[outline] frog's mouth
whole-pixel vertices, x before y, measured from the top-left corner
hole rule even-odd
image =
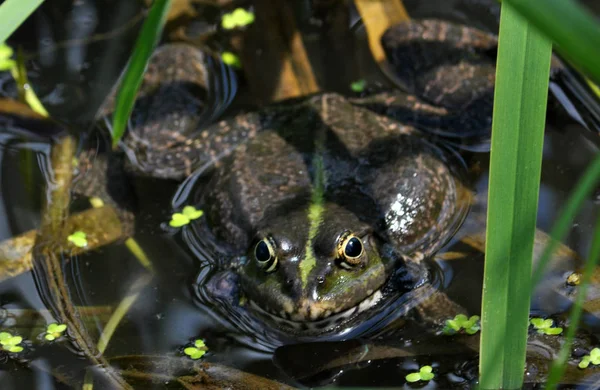
[[[332,313],[323,317],[312,320],[312,319],[302,317],[297,320],[291,319],[295,316],[291,313],[290,318],[283,318],[277,313],[268,311],[250,299],[249,304],[253,311],[262,318],[273,322],[279,327],[298,331],[325,332],[331,330],[336,327],[347,322],[362,313],[376,306],[382,299],[384,295],[380,288],[356,305],[337,313]]]

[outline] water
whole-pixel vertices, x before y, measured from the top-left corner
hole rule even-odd
[[[135,239],[152,261],[156,273],[143,288],[110,340],[106,356],[155,355],[176,358],[182,355],[182,347],[199,337],[205,339],[210,351],[202,360],[230,367],[295,386],[337,385],[342,386],[393,386],[403,382],[404,374],[430,362],[440,377],[425,388],[467,388],[477,377],[476,355],[456,341],[429,337],[417,324],[409,322],[401,330],[380,338],[331,344],[307,343],[282,347],[274,353],[262,347],[251,330],[241,334],[238,327],[208,303],[211,297],[199,297],[198,282],[210,268],[199,264],[198,257],[207,257],[207,248],[193,244],[191,229],[178,230],[168,227],[173,205],[192,195],[175,181],[136,177],[130,183],[137,196]],[[44,103],[56,117],[76,128],[91,128],[93,116],[125,63],[139,24],[139,2],[108,2],[105,8],[83,0],[72,7],[69,2],[46,5],[31,28],[21,30],[16,38],[30,51],[40,53],[30,59],[31,77]],[[26,338],[26,351],[16,358],[1,355],[0,388],[59,389],[81,384],[86,363],[66,341],[48,345],[40,337],[53,315],[46,310],[31,273],[25,273],[0,283],[1,327]],[[537,228],[548,231],[585,167],[598,152],[596,113],[587,112],[570,85],[575,79],[557,80],[552,90],[560,99],[562,106],[551,106],[545,142]],[[55,134],[51,129],[24,129],[19,123],[2,123],[0,185],[0,238],[4,240],[39,227],[44,187],[50,177],[48,139]],[[71,300],[77,307],[89,306],[92,313],[84,315],[85,328],[96,340],[116,307],[148,272],[122,243],[117,243],[74,257],[62,267],[69,286]],[[312,15],[306,2],[295,10],[310,58],[315,58],[317,77],[323,89],[347,93],[349,82],[363,77],[370,85],[390,83],[371,60],[364,29],[354,9],[350,11],[355,52],[355,64],[337,72],[345,58],[318,60],[332,42],[318,42],[323,15]],[[406,1],[407,8],[413,17],[443,17],[493,31],[497,28],[497,7],[484,0],[428,1]],[[446,293],[473,313],[479,313],[483,261],[480,256],[461,260],[439,261]],[[229,74],[215,80],[209,114],[228,107],[227,115],[256,104],[247,89],[247,81]],[[593,225],[598,217],[598,194],[587,201],[564,242],[584,258],[589,249]],[[466,161],[473,172],[477,196],[485,196],[489,154],[475,151]],[[549,314],[560,314],[569,308],[569,300],[535,301],[534,309]],[[216,19],[213,11],[206,20],[189,24],[190,33],[204,34]],[[11,95],[15,90],[5,73],[0,80],[0,92]],[[598,333],[598,319],[588,313],[584,324],[592,333]],[[455,238],[471,231],[478,205]],[[546,280],[546,286],[556,285],[565,270],[558,268]],[[71,379],[62,384],[49,371],[60,367]],[[94,133],[84,144],[98,145],[103,137]],[[73,209],[87,209],[85,199],[75,199]],[[95,388],[110,388],[98,373]],[[152,384],[153,388],[162,388],[169,379]],[[91,37],[99,38],[91,44],[78,44]],[[112,39],[103,39],[111,31],[117,31]],[[57,51],[47,49],[66,41]],[[327,66],[337,59],[337,67]]]

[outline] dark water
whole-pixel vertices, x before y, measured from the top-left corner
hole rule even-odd
[[[137,199],[135,239],[154,264],[155,275],[142,290],[110,340],[106,356],[145,355],[179,356],[184,345],[197,338],[205,339],[210,351],[203,359],[296,386],[399,386],[408,372],[425,363],[433,364],[440,377],[423,388],[470,388],[477,373],[476,356],[472,353],[445,354],[439,341],[423,337],[419,328],[409,325],[392,340],[370,340],[333,344],[307,344],[282,347],[274,353],[261,351],[252,333],[243,334],[205,301],[198,299],[197,280],[209,268],[199,263],[189,232],[181,234],[167,226],[172,212],[172,201],[188,195],[179,193],[179,183],[156,179],[136,178],[132,183]],[[44,103],[57,118],[83,131],[92,128],[94,115],[126,61],[139,26],[141,2],[106,1],[101,7],[90,1],[77,2],[57,1],[46,5],[15,37],[32,56],[30,77]],[[560,103],[549,106],[537,227],[545,231],[550,229],[566,199],[587,165],[598,152],[596,113],[586,111],[585,98],[570,86],[580,82],[573,73],[572,78],[554,80],[551,89]],[[53,367],[62,366],[81,383],[86,363],[64,342],[52,345],[42,343],[39,336],[47,322],[52,322],[52,316],[45,308],[30,272],[0,283],[1,328],[19,334],[29,341],[25,352],[14,358],[0,355],[0,389],[46,389],[67,388],[48,373]],[[38,227],[45,184],[49,177],[48,133],[30,132],[1,122],[0,155],[0,239],[6,239]],[[86,328],[95,338],[102,331],[112,311],[130,292],[131,286],[148,273],[122,244],[116,244],[71,259],[64,267],[74,305],[95,307],[96,315],[86,317]],[[319,32],[318,16],[311,15],[307,3],[295,9],[309,55],[321,59],[315,70],[322,89],[348,93],[348,81],[363,78],[370,84],[391,84],[371,60],[364,29],[355,11],[351,14],[357,65],[338,75],[322,56],[327,47],[316,39]],[[498,8],[494,2],[479,0],[427,1],[405,1],[410,16],[446,18],[492,31],[497,30]],[[447,294],[473,313],[479,313],[483,261],[480,257],[439,263]],[[592,230],[598,215],[599,192],[587,201],[564,242],[584,258],[589,250]],[[243,80],[230,78],[222,84],[223,92],[214,95],[214,103],[220,107],[228,104],[233,94],[238,94],[228,113],[254,104]],[[475,188],[478,196],[485,198],[489,155],[483,152],[469,154],[465,162],[471,167],[478,167]],[[569,300],[534,300],[534,308],[548,314],[563,313],[569,306]],[[415,347],[414,356],[400,357],[380,352],[384,346]],[[190,23],[191,32],[203,33],[215,16],[207,11],[207,20]],[[447,248],[452,247],[460,236],[472,231],[475,212]],[[592,315],[585,317],[585,326],[594,333],[598,333],[598,320]],[[4,94],[13,94],[13,84],[2,74],[0,89]],[[552,285],[564,271],[560,268],[547,278],[546,285]],[[346,363],[328,364],[340,356],[347,356]],[[98,142],[103,137],[94,133],[87,142]],[[77,43],[91,37],[99,38],[92,43]],[[375,354],[373,359],[366,359],[367,351]],[[101,381],[94,388],[103,388]],[[74,207],[86,207],[75,202]]]

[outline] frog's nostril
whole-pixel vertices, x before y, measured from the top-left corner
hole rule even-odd
[[[292,286],[294,282],[294,279],[290,278],[285,281],[285,282],[287,286]]]

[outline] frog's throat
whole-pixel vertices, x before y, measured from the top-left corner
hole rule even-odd
[[[384,296],[381,290],[377,290],[357,305],[336,313],[331,313],[324,316],[311,318],[299,317],[292,315],[285,316],[285,313],[277,313],[273,311],[268,311],[262,306],[249,299],[249,304],[261,317],[271,320],[281,327],[298,331],[311,331],[326,332],[331,330],[331,328],[339,325],[374,307],[382,300]]]
[[[324,149],[326,127],[323,126],[319,128],[315,138],[315,150],[312,163],[314,172],[313,179],[311,202],[308,211],[309,228],[305,250],[305,256],[299,265],[300,273],[303,289],[307,287],[309,273],[316,267],[316,258],[313,247],[313,242],[318,233],[319,227],[323,219],[324,205],[324,193],[326,182],[326,174],[322,157]],[[327,117],[327,102],[324,98],[323,107],[324,116]]]

